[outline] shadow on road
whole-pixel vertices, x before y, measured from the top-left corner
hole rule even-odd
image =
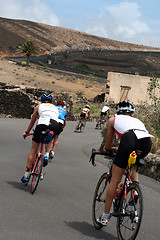
[[[21,182],[17,182],[13,181],[15,182],[8,181],[6,182],[14,187],[14,188],[25,191],[30,192],[30,186],[26,186],[22,183]]]
[[[103,230],[104,229],[98,230],[97,230],[90,224],[86,222],[67,222],[65,221],[66,224],[70,227],[82,233],[83,235],[97,239],[100,239],[105,240],[103,239],[112,240],[116,240],[117,238]]]

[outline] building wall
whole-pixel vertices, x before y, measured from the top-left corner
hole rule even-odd
[[[138,104],[141,102],[147,102],[150,104],[151,104],[151,100],[149,99],[149,95],[147,90],[148,86],[148,84],[150,81],[150,77],[135,75],[125,74],[112,72],[108,72],[107,83],[108,86],[109,84],[109,93],[110,94],[106,95],[106,100],[110,101],[114,103],[118,103],[120,101],[124,100],[128,100],[134,103],[134,104]],[[126,96],[124,95],[122,98],[122,91],[124,94],[124,89],[126,88],[125,92],[126,94]],[[127,99],[123,99],[124,96],[124,98],[127,97],[125,98]],[[127,94],[128,91],[128,96]]]

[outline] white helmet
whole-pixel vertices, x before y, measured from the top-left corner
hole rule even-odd
[[[84,106],[89,109],[90,109],[90,106],[88,105]]]

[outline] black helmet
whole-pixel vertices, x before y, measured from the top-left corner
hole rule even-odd
[[[47,102],[51,103],[53,100],[53,96],[52,98],[51,94],[44,93],[41,97],[41,102],[43,103]]]
[[[117,114],[130,113],[134,113],[135,112],[135,108],[133,104],[131,102],[127,101],[128,102],[124,101],[123,102],[119,102],[116,107],[116,110]]]

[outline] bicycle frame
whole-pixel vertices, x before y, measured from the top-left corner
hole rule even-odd
[[[31,170],[29,180],[31,176],[33,177],[31,183],[31,190],[32,194],[34,193],[37,187],[39,181],[39,177],[37,176],[40,174],[39,171],[38,173],[36,169],[40,160],[41,156],[43,156],[44,152],[44,144],[42,141],[40,144],[40,147],[35,159],[35,163],[34,161],[33,166]],[[35,177],[38,177],[38,180],[36,184],[36,188],[34,185],[34,181]],[[34,134],[32,133],[28,134],[26,134],[26,137]],[[42,164],[41,172],[42,175],[43,172],[43,166]]]

